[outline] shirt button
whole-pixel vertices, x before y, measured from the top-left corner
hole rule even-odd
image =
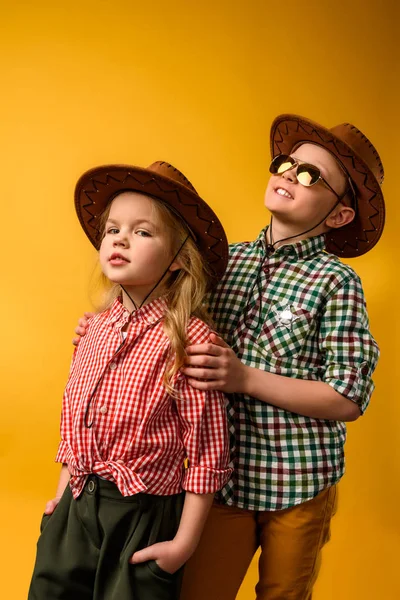
[[[117,364],[113,362],[113,364],[112,362],[109,366],[110,370],[115,370],[117,368]]]
[[[100,410],[100,413],[105,414],[107,413],[107,407],[108,406],[104,405],[102,406],[101,406],[99,410]]]

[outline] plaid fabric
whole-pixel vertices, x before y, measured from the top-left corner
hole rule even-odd
[[[362,287],[359,279],[352,269],[324,250],[324,236],[318,236],[294,244],[284,245],[269,257],[266,255],[265,228],[254,242],[232,245],[228,270],[210,299],[217,329],[245,364],[286,377],[323,381],[332,386],[335,390],[358,404],[364,413],[374,387],[371,379],[379,354],[378,348],[370,333]],[[344,446],[346,435],[345,423],[308,418],[269,405],[249,396],[231,395],[229,411],[231,431],[235,431],[234,476],[218,496],[225,503],[252,510],[280,510],[309,500],[325,488],[337,482],[344,472]]]
[[[229,446],[225,396],[220,392],[205,392],[193,389],[181,372],[176,377],[173,385],[180,398],[174,399],[167,393],[163,379],[170,342],[163,330],[163,317],[167,306],[163,299],[156,299],[131,315],[117,299],[110,310],[91,318],[87,333],[76,350],[64,396],[61,426],[61,441],[56,460],[67,464],[71,474],[70,485],[75,499],[81,493],[88,475],[95,474],[116,483],[123,497],[142,492],[159,495],[169,495],[178,493],[183,489],[202,494],[216,492],[227,482],[232,471],[229,467]],[[203,343],[209,340],[210,329],[200,320],[192,316],[188,329],[189,343]],[[120,331],[130,320],[130,325],[124,342]],[[190,466],[183,470],[185,458]]]

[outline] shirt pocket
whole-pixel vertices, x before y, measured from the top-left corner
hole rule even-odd
[[[296,358],[301,354],[307,339],[312,331],[315,321],[313,313],[295,303],[283,303],[270,309],[264,322],[257,341],[260,347],[268,354],[282,358]]]

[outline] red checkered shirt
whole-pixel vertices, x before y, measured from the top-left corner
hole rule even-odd
[[[74,356],[64,396],[61,424],[61,438],[56,461],[68,464],[71,490],[75,498],[79,497],[89,474],[94,474],[116,483],[123,496],[129,496],[140,492],[159,495],[170,495],[185,490],[201,494],[212,493],[222,488],[228,480],[232,471],[229,465],[229,446],[225,396],[219,391],[204,392],[191,388],[185,376],[180,372],[175,376],[173,385],[180,398],[173,398],[166,390],[163,379],[170,342],[163,329],[163,318],[166,308],[165,299],[156,299],[131,315],[117,299],[108,311],[96,315],[90,321],[86,336],[82,338]],[[188,325],[188,339],[191,344],[208,342],[210,327],[193,316]],[[130,321],[125,341],[120,330]]]

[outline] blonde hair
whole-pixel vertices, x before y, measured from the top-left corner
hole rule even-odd
[[[164,384],[171,395],[176,395],[173,388],[173,381],[174,377],[184,363],[186,353],[185,349],[188,344],[187,329],[191,316],[196,316],[210,325],[213,325],[205,303],[208,280],[207,266],[195,242],[191,236],[187,227],[181,218],[173,213],[167,205],[152,196],[148,196],[153,202],[154,209],[160,224],[167,233],[170,241],[171,260],[179,250],[176,260],[181,264],[179,270],[169,273],[167,281],[163,280],[162,294],[166,298],[167,306],[164,318],[164,330],[170,341],[170,350],[164,375]],[[104,292],[102,304],[96,308],[100,311],[106,310],[122,292],[121,286],[110,281],[102,272],[100,278]],[[112,202],[110,202],[100,219],[100,226],[103,231],[109,215]]]

